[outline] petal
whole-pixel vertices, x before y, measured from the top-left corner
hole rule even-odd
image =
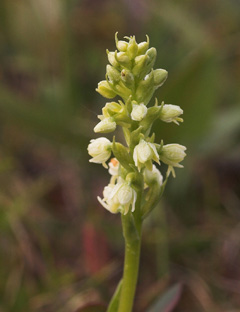
[[[137,145],[134,149],[133,155],[133,159],[136,167],[138,167],[138,163],[137,152]]]
[[[120,203],[120,204],[125,205],[131,202],[131,200],[133,196],[133,191],[131,187],[125,184],[126,185],[124,185],[119,189],[118,194],[118,199]]]
[[[154,143],[149,143],[151,147],[152,151],[154,154],[154,156],[152,158],[159,164],[160,164],[159,159],[159,155],[158,155],[156,147]]]
[[[124,215],[126,215],[128,213],[130,205],[130,203],[128,203],[128,204],[124,206]]]
[[[102,163],[108,160],[111,155],[111,151],[105,151],[97,155],[88,161],[95,163]]]
[[[106,204],[103,199],[98,196],[97,198],[99,202],[103,207],[109,211],[110,211],[110,209],[109,205]]]
[[[110,196],[109,195],[109,200],[113,199],[113,198],[121,187],[122,187],[123,184],[121,183],[117,183],[114,187]]]
[[[150,147],[148,143],[144,141],[143,141],[137,146],[139,147],[138,150],[138,158],[141,163],[144,163],[151,158],[151,156],[152,152]]]

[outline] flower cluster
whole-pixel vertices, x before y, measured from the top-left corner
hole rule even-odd
[[[175,177],[174,167],[183,168],[180,162],[184,159],[186,147],[178,144],[171,144],[155,143],[155,134],[149,135],[153,124],[157,119],[167,123],[173,122],[178,125],[184,120],[180,117],[184,111],[177,105],[158,103],[157,98],[154,105],[150,106],[149,103],[154,93],[165,81],[168,75],[166,69],[153,69],[157,54],[155,47],[149,48],[149,38],[145,41],[138,44],[134,36],[125,37],[126,41],[117,39],[117,33],[115,37],[117,50],[111,52],[107,50],[107,54],[109,63],[106,68],[106,78],[98,84],[97,92],[107,99],[112,99],[117,96],[121,98],[117,101],[107,102],[99,116],[100,121],[94,128],[95,133],[106,133],[113,132],[118,125],[122,128],[126,142],[126,146],[116,141],[114,136],[112,142],[103,137],[92,140],[88,147],[88,152],[92,157],[89,162],[100,163],[106,168],[108,159],[114,155],[109,164],[110,182],[104,189],[102,198],[98,197],[99,202],[108,210],[113,213],[120,212],[126,215],[130,210],[134,212],[136,207],[141,210],[142,216],[147,215],[160,198],[170,173]],[[158,168],[152,163],[165,163],[168,167],[165,182]],[[140,204],[135,205],[141,193]]]

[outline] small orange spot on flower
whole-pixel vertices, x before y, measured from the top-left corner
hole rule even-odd
[[[117,167],[119,163],[117,159],[115,158],[111,158],[110,162],[111,162],[114,167]]]

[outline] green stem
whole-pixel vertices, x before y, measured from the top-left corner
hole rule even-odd
[[[119,304],[118,308],[118,312],[132,312],[138,277],[140,257],[141,243],[141,237],[142,217],[141,206],[143,190],[144,185],[142,180],[142,186],[137,192],[137,199],[134,213],[129,212],[127,215],[122,215],[122,223],[123,233],[125,241],[125,254],[123,275],[121,292]],[[127,131],[124,131],[124,136],[129,147],[130,144],[130,138],[128,135]]]
[[[138,230],[135,226],[135,222],[131,213],[130,212],[127,216],[122,215],[122,220],[123,230],[125,238],[125,257],[124,266],[123,281],[118,312],[131,312],[132,310],[137,282],[138,276],[140,255],[141,241],[141,225],[138,224]]]

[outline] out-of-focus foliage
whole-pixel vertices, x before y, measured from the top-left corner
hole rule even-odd
[[[157,94],[158,100],[170,104],[180,105],[184,110],[184,123],[176,129],[176,125],[166,126],[160,122],[154,129],[157,138],[162,136],[168,142],[179,142],[188,147],[188,156],[185,161],[185,169],[177,171],[178,178],[171,181],[161,205],[148,220],[144,230],[140,277],[135,311],[146,311],[148,307],[153,307],[159,296],[167,292],[173,282],[180,282],[184,284],[181,298],[170,311],[237,311],[240,307],[239,285],[240,281],[240,108],[240,3],[234,0],[180,1],[134,0],[130,1],[26,0],[21,1],[1,0],[0,5],[0,247],[0,312],[28,311],[49,312],[103,311],[121,275],[123,248],[120,220],[118,216],[110,216],[97,203],[96,196],[102,193],[107,177],[103,168],[88,164],[87,145],[103,103],[101,97],[94,91],[98,81],[104,78],[106,59],[105,48],[113,49],[114,32],[119,31],[119,38],[125,35],[136,35],[137,40],[142,41],[149,34],[151,46],[156,46],[158,53],[156,67],[168,69],[169,78]]]

